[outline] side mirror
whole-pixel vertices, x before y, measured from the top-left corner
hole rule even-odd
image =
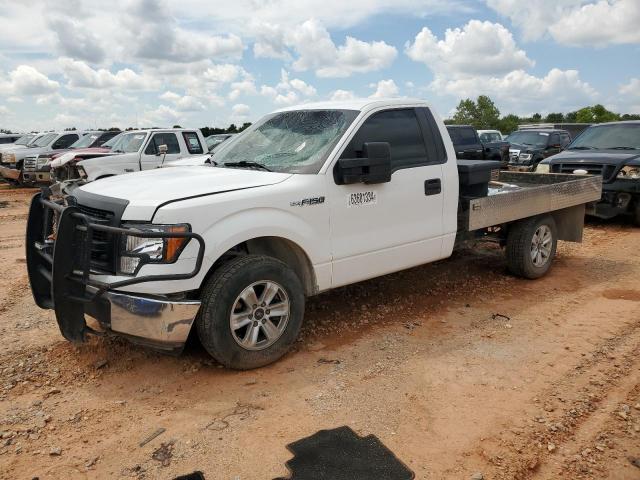
[[[158,151],[157,155],[163,155],[167,154],[168,148],[166,144],[163,144],[158,146]]]
[[[338,160],[334,174],[336,182],[338,185],[359,183],[372,184],[389,182],[391,178],[391,167],[390,144],[386,142],[368,142],[363,145],[363,158],[342,158]]]

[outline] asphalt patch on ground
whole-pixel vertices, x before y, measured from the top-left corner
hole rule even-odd
[[[290,476],[286,478],[278,478],[273,480],[413,480],[414,474],[374,435],[359,437],[350,427],[344,426],[331,430],[322,430],[310,436],[292,443],[286,446],[295,456],[285,464],[290,472]]]

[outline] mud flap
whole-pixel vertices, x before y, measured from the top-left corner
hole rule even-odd
[[[82,239],[76,227],[78,222],[72,215],[80,210],[75,207],[67,207],[62,212],[58,223],[57,236],[53,253],[53,270],[52,275],[51,290],[57,321],[62,334],[67,340],[74,342],[81,342],[85,341],[86,325],[84,314],[85,292],[86,288],[81,276],[73,275],[78,263],[87,259],[77,257],[88,254],[82,245]]]

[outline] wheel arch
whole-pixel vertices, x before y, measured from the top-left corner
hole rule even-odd
[[[221,255],[218,258],[209,269],[202,282],[203,286],[210,276],[222,265],[230,259],[240,255],[253,254],[263,255],[275,258],[283,262],[292,268],[302,283],[304,290],[306,296],[311,296],[318,292],[318,286],[314,268],[309,257],[303,248],[295,242],[289,239],[278,236],[260,236],[247,239],[235,245],[227,250]]]

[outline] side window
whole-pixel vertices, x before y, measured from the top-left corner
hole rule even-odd
[[[459,128],[458,133],[460,137],[460,144],[476,144],[478,141],[476,134],[473,128]]]
[[[167,145],[167,154],[173,154],[180,153],[180,149],[178,141],[176,135],[173,133],[155,133],[152,137],[147,146],[145,150],[145,154],[150,155],[154,155],[158,153],[160,145]]]
[[[101,146],[112,138],[120,133],[119,131],[107,131],[101,135],[95,143],[94,147],[99,147]]]
[[[62,136],[57,140],[54,143],[52,147],[54,149],[63,149],[67,148],[72,144],[76,142],[80,137],[76,134],[68,134]]]
[[[194,154],[200,154],[204,153],[203,148],[196,133],[194,132],[184,132],[183,137],[187,147],[189,153]]]
[[[390,145],[392,170],[428,164],[426,148],[421,129],[414,109],[400,109],[380,112],[370,116],[360,128],[343,153],[341,158],[356,158],[361,157],[364,143],[369,142],[388,142]]]
[[[555,133],[553,133],[549,136],[548,145],[551,146],[560,144],[560,138],[559,134]]]
[[[458,134],[458,129],[456,128],[447,128],[448,132],[450,136],[451,140],[454,145],[457,145],[461,143],[460,141],[460,137]]]
[[[565,133],[564,133],[562,134],[561,135],[561,144],[562,148],[566,147],[571,141],[571,139],[569,135]]]

